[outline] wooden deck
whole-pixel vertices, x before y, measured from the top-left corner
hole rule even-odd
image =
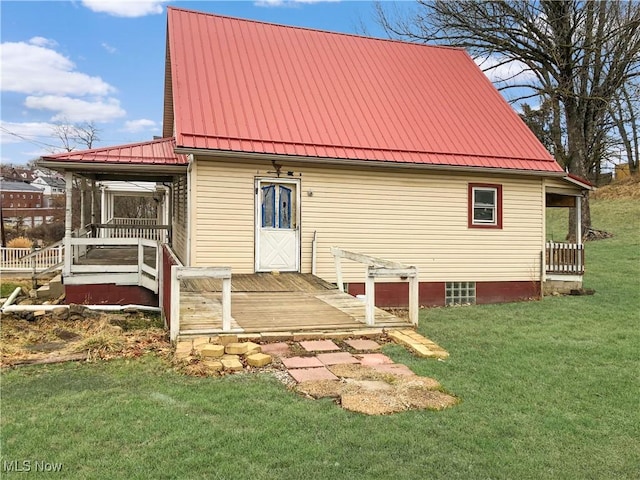
[[[231,303],[232,327],[235,331],[248,333],[265,332],[280,332],[349,330],[366,328],[364,303],[348,294],[337,291],[337,287],[309,274],[283,273],[276,275],[268,273],[246,275],[232,275],[232,286]],[[222,330],[221,280],[201,279],[190,279],[181,280],[180,309],[180,335],[218,333]],[[399,318],[381,309],[375,309],[375,327],[410,327],[408,320]]]
[[[77,259],[76,264],[81,265],[137,265],[138,261],[138,247],[120,246],[122,247],[105,247],[89,249],[86,253]],[[155,265],[156,257],[156,252],[154,248],[144,247],[144,262],[148,265]]]

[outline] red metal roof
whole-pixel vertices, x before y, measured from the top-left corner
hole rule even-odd
[[[560,167],[464,50],[422,45],[250,21],[168,7],[168,78],[165,119],[174,119],[177,147],[229,151],[420,164],[561,172]],[[165,132],[173,132],[174,125],[165,125]]]
[[[163,138],[145,142],[79,151],[75,151],[43,156],[42,159],[46,161],[61,161],[70,162],[116,164],[116,165],[131,164],[170,165],[188,165],[186,155],[178,154],[174,152],[176,146],[174,138]]]

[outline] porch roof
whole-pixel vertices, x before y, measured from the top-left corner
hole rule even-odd
[[[74,151],[43,156],[41,160],[56,162],[56,161],[123,165],[124,164],[165,165],[188,165],[186,155],[174,153],[175,141],[173,137],[151,140],[150,141],[78,151]]]
[[[188,164],[187,155],[175,153],[175,141],[172,137],[143,142],[55,154],[42,156],[39,162],[42,166],[58,170],[68,170],[87,175],[97,179],[133,179],[153,181],[161,181],[164,176],[184,172]]]

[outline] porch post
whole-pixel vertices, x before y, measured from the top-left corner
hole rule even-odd
[[[91,179],[91,205],[90,220],[92,232],[92,237],[95,237],[95,231],[96,215],[95,211],[96,205],[96,186],[95,179]]]
[[[86,184],[86,180],[83,176],[80,181],[80,223],[79,228],[80,230],[84,229],[85,225],[85,216],[86,218],[85,212],[85,200]]]
[[[373,326],[375,323],[375,279],[374,275],[372,271],[373,267],[369,266],[367,269],[367,274],[365,280],[365,321],[368,326]]]
[[[70,275],[71,269],[71,265],[73,254],[71,246],[72,224],[72,200],[73,178],[73,173],[69,171],[65,171],[65,195],[66,199],[65,206],[65,235],[64,244],[65,248],[64,263],[64,275],[66,276]]]
[[[106,188],[103,184],[101,187],[101,216],[100,221],[101,225],[106,223],[106,218],[107,214],[106,210],[107,208],[106,193]],[[102,238],[104,237],[104,230],[100,229],[99,233],[99,237]]]
[[[412,324],[417,326],[419,319],[419,281],[417,268],[413,267],[415,275],[409,277],[409,318]]]
[[[582,209],[582,196],[576,196],[576,206],[575,210],[576,220],[576,241],[577,245],[582,245],[582,225],[581,221],[582,213],[581,215]]]

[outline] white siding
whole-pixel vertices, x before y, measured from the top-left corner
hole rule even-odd
[[[421,281],[538,281],[540,277],[540,256],[543,243],[543,180],[536,177],[515,177],[442,173],[426,170],[364,169],[285,164],[281,172],[291,171],[301,180],[302,272],[311,272],[311,246],[314,230],[318,235],[317,275],[335,282],[334,264],[328,248],[334,246],[419,267]],[[192,254],[193,265],[230,265],[235,273],[252,273],[254,266],[254,182],[256,177],[272,177],[274,168],[270,163],[234,160],[226,161],[199,158],[196,164],[197,174],[194,190],[198,199],[194,220]],[[494,183],[503,185],[503,229],[469,229],[467,189],[470,183]],[[364,266],[343,260],[346,282],[363,282]]]

